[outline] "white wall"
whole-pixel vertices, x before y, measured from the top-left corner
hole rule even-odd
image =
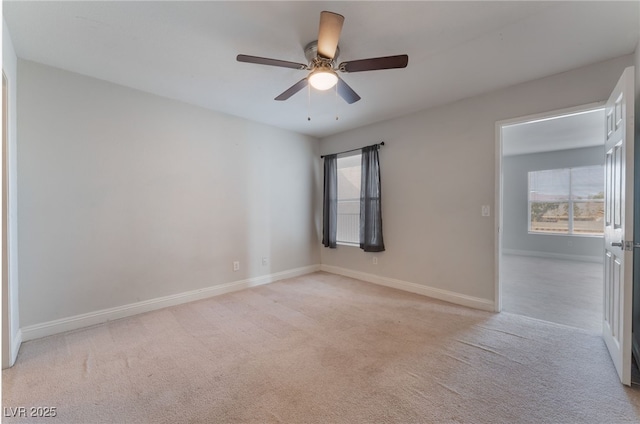
[[[32,62],[19,60],[19,187],[20,316],[22,328],[62,318],[318,264],[319,254],[314,201],[319,162],[316,139],[214,112]],[[241,261],[241,271],[232,272],[233,260]],[[270,258],[267,266],[262,266],[262,256]]]
[[[491,205],[492,213],[495,202],[496,143],[495,126],[497,121],[606,100],[625,67],[633,64],[633,54],[620,58],[507,88],[403,117],[371,125],[326,138],[321,141],[321,153],[326,154],[383,141],[387,144],[380,150],[383,205],[383,223],[386,252],[378,254],[363,253],[359,248],[340,246],[336,249],[322,248],[322,265],[375,275],[384,280],[432,288],[437,293],[453,293],[493,303],[495,288],[495,217],[481,217],[481,204]],[[372,256],[378,256],[379,265],[372,265]]]
[[[584,148],[509,156],[503,157],[503,228],[502,243],[503,253],[511,253],[544,256],[555,256],[560,258],[581,260],[602,261],[603,237],[566,235],[528,234],[528,172],[537,170],[554,169],[595,165],[604,165],[604,151],[602,146]]]
[[[9,335],[10,339],[9,356],[3,358],[3,368],[14,364],[20,345],[20,326],[18,300],[18,262],[17,203],[17,58],[8,28],[3,17],[2,52],[2,69],[8,81],[8,142],[7,146],[8,184],[8,258],[9,262],[8,273],[9,284],[7,288],[8,293],[3,291],[3,296],[8,295],[9,303],[3,304],[3,308],[8,308],[9,315]]]

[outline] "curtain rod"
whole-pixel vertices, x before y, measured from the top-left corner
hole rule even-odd
[[[355,151],[361,150],[363,148],[357,148],[355,149],[347,150],[342,152],[336,153],[334,154],[338,155]],[[384,140],[383,142],[369,146],[365,146],[365,147],[378,146],[384,146],[385,144]],[[322,155],[319,157],[323,158],[329,155]]]

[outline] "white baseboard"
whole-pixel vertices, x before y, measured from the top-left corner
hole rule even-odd
[[[576,261],[583,262],[588,262],[603,263],[604,260],[603,257],[595,256],[576,255],[555,253],[549,252],[534,251],[511,249],[506,249],[502,248],[502,253],[505,254],[523,256],[527,256],[547,258]]]
[[[495,311],[495,306],[493,300],[479,298],[414,283],[361,272],[339,267],[327,265],[321,265],[319,270],[361,280],[372,283],[414,293],[460,305],[482,310],[493,312]]]
[[[28,326],[21,328],[20,341],[27,341],[63,332],[86,327],[150,311],[216,296],[289,278],[300,276],[321,270],[319,265],[312,265],[258,277],[227,283],[139,302],[92,312]]]

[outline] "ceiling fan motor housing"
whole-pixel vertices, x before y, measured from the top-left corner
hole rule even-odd
[[[337,59],[339,55],[340,51],[339,47],[336,47],[335,54],[333,58],[325,58],[318,54],[318,42],[319,41],[315,40],[306,45],[304,49],[305,56],[309,64],[310,69],[311,67],[312,69],[317,62],[325,62],[329,64],[333,68]]]

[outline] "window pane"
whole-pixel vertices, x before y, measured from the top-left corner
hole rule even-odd
[[[604,170],[603,166],[593,166],[589,167],[571,168],[571,184],[572,200],[604,199]]]
[[[557,169],[555,170],[534,171],[528,173],[529,179],[529,201],[555,202],[569,199],[570,191],[570,176],[569,169]]]
[[[530,231],[534,232],[568,234],[603,235],[605,214],[604,202],[605,180],[604,169],[602,165],[583,167],[529,172],[528,177],[529,181]],[[574,211],[572,216],[568,216],[570,211]]]
[[[360,217],[359,206],[359,200],[342,201],[338,201],[337,210],[337,241],[342,242],[355,243],[359,243],[359,221]]]
[[[590,202],[574,202],[573,209],[574,222],[573,223],[573,232],[576,234],[601,235],[604,233],[604,201],[592,201]]]
[[[360,192],[361,174],[361,154],[344,157],[338,157],[337,162],[338,192],[337,217],[337,240],[338,242],[359,244]]]
[[[530,214],[531,216],[530,231],[535,232],[569,234],[569,228],[568,215],[569,205],[567,202],[530,202]]]
[[[361,155],[357,155],[337,159],[338,196],[338,200],[346,200],[359,199],[360,195],[361,167]]]

